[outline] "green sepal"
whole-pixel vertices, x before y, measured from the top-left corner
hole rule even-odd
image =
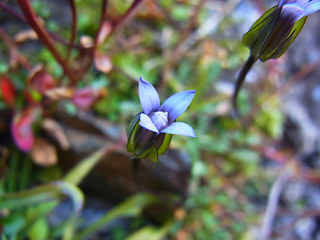
[[[247,33],[243,36],[242,40],[243,44],[250,48],[251,52],[252,57],[253,56],[257,59],[259,56],[261,49],[263,46],[268,37],[272,31],[275,24],[281,12],[281,8],[278,8],[278,4],[264,13],[252,26]]]
[[[294,25],[289,35],[285,41],[271,54],[272,53],[266,54],[262,54],[259,58],[263,61],[265,61],[272,58],[272,59],[276,59],[282,56],[300,33],[307,19],[307,16],[306,16],[297,21]]]
[[[135,156],[135,158],[144,159],[148,159],[155,163],[158,162],[158,152],[156,147],[154,143],[150,148],[146,150]]]
[[[135,136],[139,128],[139,124],[138,123],[140,120],[140,114],[142,113],[139,113],[130,121],[126,129],[127,134],[128,138],[128,140],[127,147],[126,147],[128,152],[134,152],[135,150],[135,144],[134,142]]]
[[[167,150],[168,149],[172,139],[172,134],[165,134],[165,136],[163,142],[159,148],[158,149],[158,155],[164,154]]]
[[[127,136],[129,137],[134,128],[139,121],[140,120],[140,116],[142,112],[138,113],[132,120],[131,119],[127,126],[126,129]]]

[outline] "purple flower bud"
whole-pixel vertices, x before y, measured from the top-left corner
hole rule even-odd
[[[170,97],[160,106],[160,100],[158,94],[152,84],[140,78],[139,85],[139,97],[143,111],[133,119],[132,119],[127,128],[128,139],[127,152],[134,152],[134,158],[147,158],[156,162],[159,154],[161,154],[165,152],[169,146],[171,140],[172,134],[192,137],[196,137],[194,130],[188,124],[181,122],[176,122],[176,120],[189,106],[194,96],[195,92],[194,90],[188,91],[183,91],[175,94]]]
[[[248,46],[251,50],[251,55],[257,59],[264,61],[273,58],[278,58],[283,54],[296,38],[302,29],[306,20],[307,16],[319,10],[320,10],[320,0],[281,0],[278,5],[270,9],[258,19],[244,36],[243,39],[244,44]]]
[[[258,59],[265,61],[271,59],[276,59],[283,55],[299,34],[303,27],[308,15],[320,10],[320,0],[280,0],[279,4],[268,10],[255,22],[247,33],[243,37],[243,43],[250,48],[250,55],[247,61],[241,70],[236,82],[235,88],[232,100],[233,106],[233,112],[235,116],[238,116],[237,99],[238,94],[247,74]]]

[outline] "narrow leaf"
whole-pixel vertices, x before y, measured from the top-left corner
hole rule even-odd
[[[102,217],[85,229],[77,235],[76,235],[74,239],[77,240],[85,239],[93,233],[110,223],[112,221],[118,218],[123,217],[134,217],[140,215],[143,209],[147,206],[159,200],[154,196],[150,194],[145,193],[141,193],[133,196],[113,209],[107,213]]]
[[[99,161],[105,153],[106,149],[102,149],[98,151],[89,156],[83,160],[77,165],[64,177],[64,181],[68,182],[72,184],[77,185],[83,180],[92,169]]]
[[[15,193],[7,194],[3,195],[0,201],[0,209],[5,208],[9,210],[18,209],[40,203],[45,202],[52,200],[59,199],[61,195],[66,195],[73,199],[75,212],[78,213],[81,209],[83,204],[84,198],[82,193],[80,189],[76,186],[72,184],[65,182],[60,181],[50,184],[37,187],[27,190]]]
[[[172,222],[169,222],[163,226],[159,228],[151,226],[148,226],[144,227],[136,232],[132,234],[127,238],[124,240],[160,240],[165,239],[166,236],[169,232],[170,231],[173,224]]]

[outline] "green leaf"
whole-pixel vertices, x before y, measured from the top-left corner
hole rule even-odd
[[[12,213],[12,214],[5,218],[4,221],[4,233],[9,236],[10,235],[18,233],[23,227],[24,226],[26,222],[25,218],[22,213]]]
[[[243,44],[250,48],[251,51],[251,55],[255,57],[256,58],[258,58],[261,50],[266,40],[273,29],[274,25],[277,20],[279,15],[281,12],[281,8],[277,8],[277,6],[274,6],[264,13],[253,25],[248,32],[244,35],[242,40]]]
[[[28,207],[26,213],[24,214],[26,221],[26,222],[23,228],[19,233],[18,238],[22,238],[26,236],[30,229],[36,222],[38,220],[42,218],[45,218],[48,214],[50,212],[57,206],[58,202],[57,200],[52,200],[54,201],[47,202],[34,206]]]
[[[31,89],[30,88],[29,92],[33,100],[37,102],[40,102],[42,98],[42,96],[37,90]]]
[[[39,186],[31,189],[15,193],[7,194],[3,195],[0,201],[0,209],[4,208],[9,210],[20,209],[24,207],[49,201],[55,199],[59,199],[62,194],[69,196],[73,200],[75,212],[78,213],[81,209],[83,204],[84,198],[82,193],[80,189],[74,185],[67,182],[58,181],[60,182],[55,182],[51,184]]]
[[[80,189],[74,184],[79,184],[81,180],[82,180],[101,158],[105,153],[106,149],[102,149],[89,156],[81,162],[67,174],[64,181],[54,182],[50,184],[37,187],[27,190],[15,193],[2,195],[0,201],[0,209],[13,210],[31,206],[38,205],[36,209],[26,216],[16,215],[11,215],[5,219],[5,233],[11,233],[9,234],[18,233],[23,237],[24,237],[28,230],[37,219],[44,217],[53,209],[57,206],[62,195],[66,195],[71,198],[74,204],[75,215],[79,213],[83,205],[84,197]],[[72,220],[65,228],[68,234],[65,235],[65,239],[73,239],[72,234],[74,227],[74,222]]]
[[[143,209],[147,206],[158,201],[158,199],[154,196],[150,194],[145,193],[141,193],[133,196],[128,199],[124,202],[114,208],[88,227],[81,232],[77,235],[76,235],[74,239],[77,240],[84,239],[91,235],[93,233],[110,223],[112,221],[118,218],[123,217],[134,217],[140,215]]]
[[[82,181],[102,157],[105,153],[106,149],[101,149],[89,156],[83,160],[77,165],[64,177],[64,181],[68,182],[72,184],[77,185]]]
[[[74,212],[78,215],[82,209],[84,201],[84,196],[80,188],[75,185],[68,182],[62,181],[58,181],[53,183],[59,193],[62,193],[67,196],[73,201],[74,207]]]
[[[48,239],[49,227],[48,223],[46,219],[47,218],[42,218],[38,220],[32,225],[32,226],[28,233],[28,238],[29,236],[30,240],[44,240]]]
[[[164,239],[170,230],[173,224],[174,223],[170,222],[161,227],[162,228],[157,228],[152,226],[148,226],[144,227],[131,235],[127,238],[124,240],[159,240]]]
[[[192,166],[192,176],[195,177],[200,177],[205,175],[208,171],[207,165],[201,161],[196,161]]]
[[[0,74],[1,74],[5,73],[9,71],[9,65],[7,63],[3,62],[1,62],[0,65]]]
[[[231,153],[231,157],[236,160],[244,161],[248,163],[257,162],[259,159],[259,154],[251,150],[245,149],[240,149],[236,150],[236,149]]]

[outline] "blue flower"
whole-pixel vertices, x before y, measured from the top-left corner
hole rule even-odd
[[[152,84],[140,78],[139,83],[139,97],[143,112],[139,113],[134,119],[132,119],[127,128],[128,140],[127,148],[128,152],[134,152],[134,158],[147,158],[156,162],[159,154],[163,154],[168,148],[171,140],[172,134],[177,135],[182,135],[192,137],[196,137],[196,134],[191,126],[183,122],[177,122],[176,120],[189,106],[194,96],[195,90],[183,91],[175,94],[170,97],[160,105],[160,101],[159,96]]]
[[[320,1],[318,0],[281,0],[278,6],[280,9],[282,6],[282,15],[290,15],[292,16],[294,21],[296,21],[317,11],[320,10]]]

